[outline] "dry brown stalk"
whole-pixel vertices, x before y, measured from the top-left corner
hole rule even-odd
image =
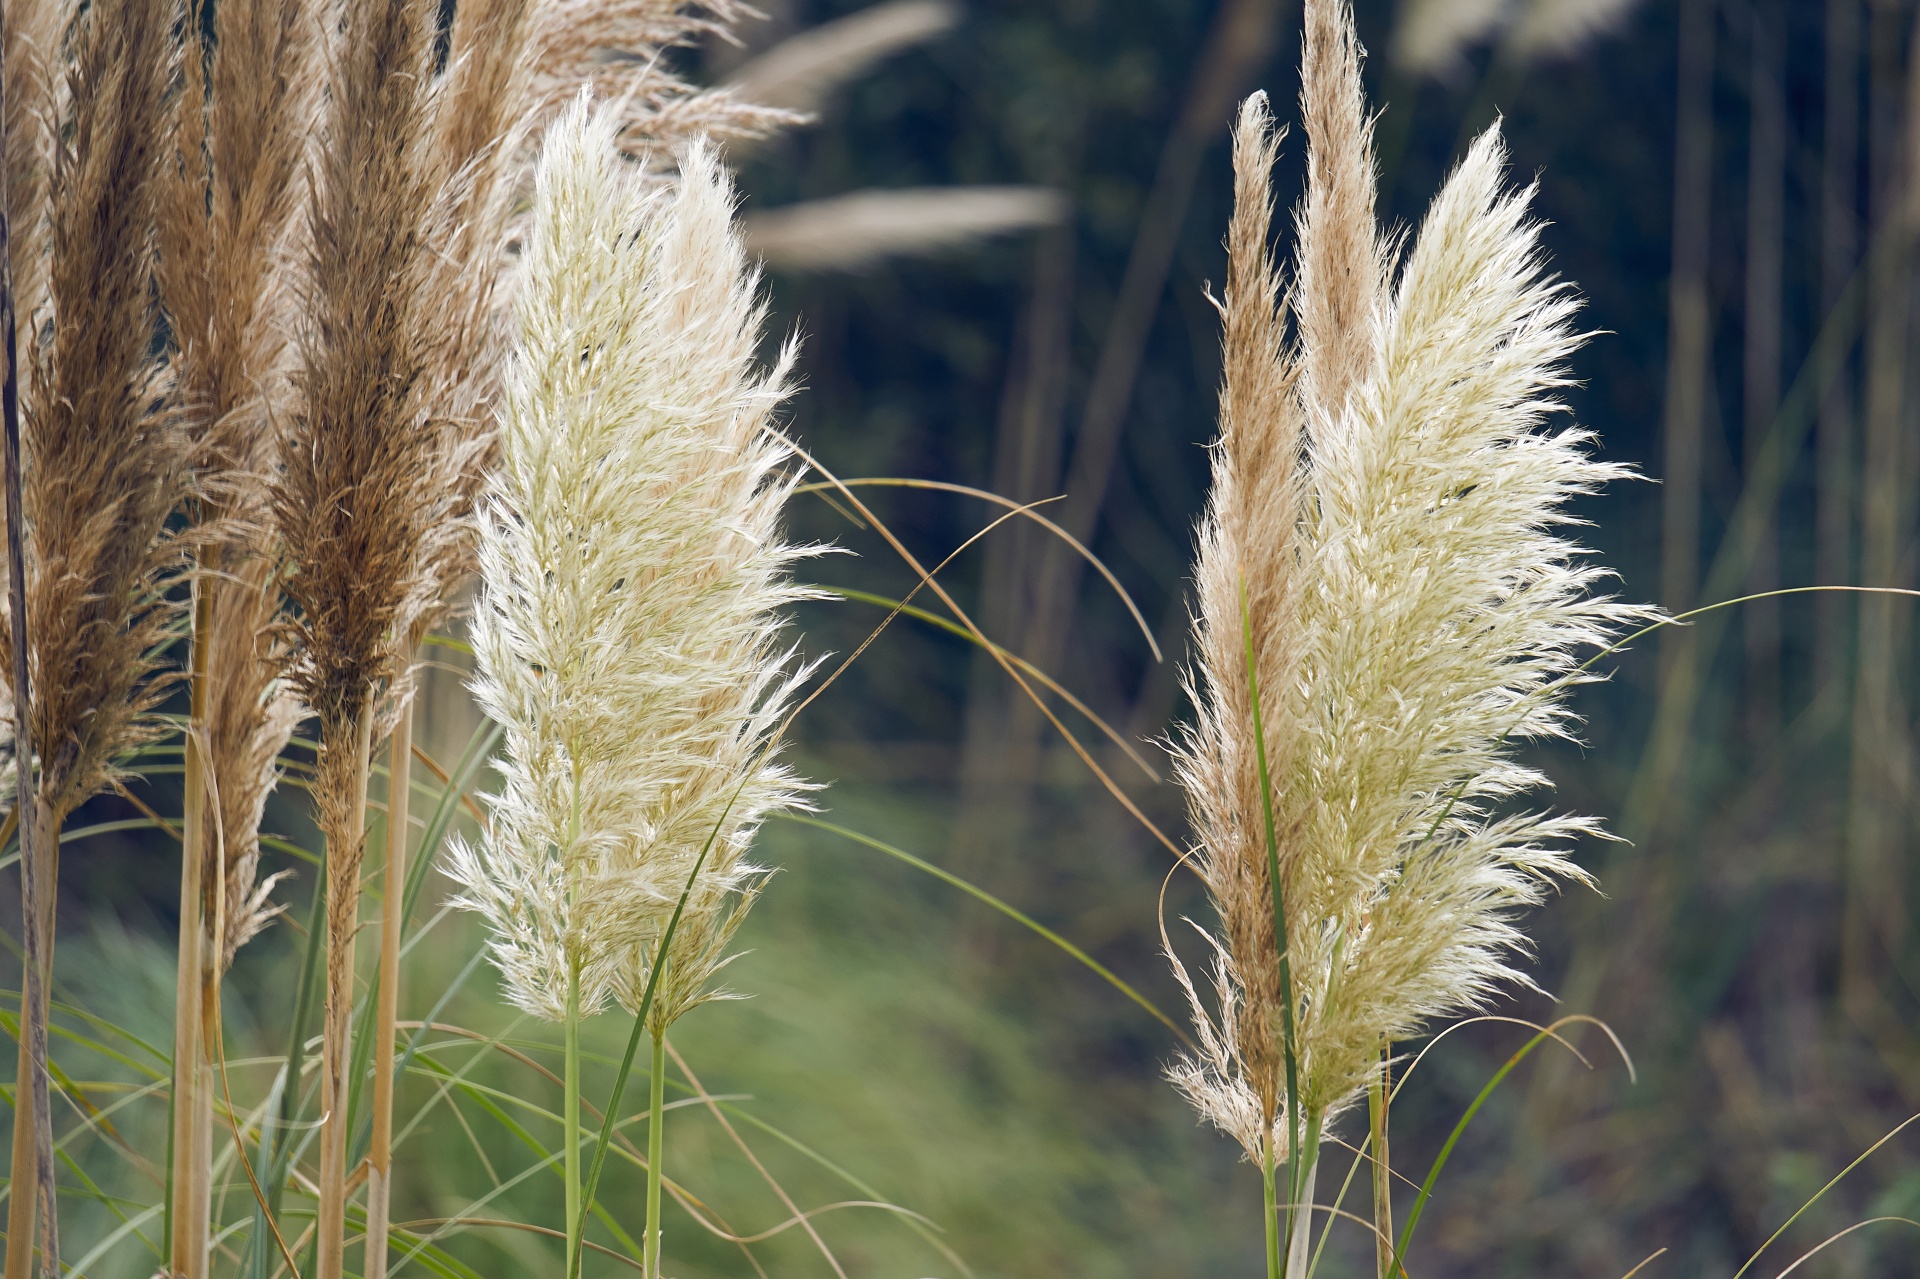
[[[368,1157],[366,1252],[363,1269],[366,1279],[385,1279],[391,1196],[392,1136],[399,970],[404,914],[413,716],[411,697],[401,707],[390,739],[386,863],[384,870],[379,981],[376,1000],[373,1057],[373,1121]]]
[[[423,380],[431,348],[422,288],[430,274],[423,232],[433,192],[428,175],[430,29],[426,7],[406,0],[347,5],[327,69],[329,105],[313,164],[312,241],[296,348],[295,398],[269,503],[292,565],[285,589],[298,610],[287,629],[298,656],[293,682],[319,721],[321,746],[316,792],[319,823],[327,841],[326,894],[327,960],[321,1059],[323,1108],[317,1252],[320,1279],[339,1279],[344,1241],[349,1040],[368,765],[378,701],[396,673],[396,637],[438,601],[431,567],[459,537],[450,478],[465,460],[452,432],[426,415]]]
[[[63,114],[58,91],[23,97],[19,110],[25,150],[8,168],[23,184],[9,211],[23,229],[16,258],[27,290],[45,293],[27,323],[30,379],[22,407],[24,505],[31,539],[24,553],[32,676],[31,734],[41,753],[35,816],[46,870],[39,914],[41,1003],[26,1014],[44,1026],[44,978],[50,970],[59,827],[69,812],[115,777],[117,758],[162,731],[151,713],[166,690],[158,649],[181,610],[166,597],[166,582],[180,566],[181,545],[163,527],[178,498],[186,454],[161,367],[151,358],[153,227],[176,9],[171,0],[131,0],[88,9],[67,34]],[[65,5],[27,6],[18,38],[29,85],[43,86],[52,78],[44,60],[63,42]],[[33,1232],[31,1197],[22,1195],[9,1204],[8,1279],[23,1279]],[[38,1172],[30,1143],[15,1141],[12,1185],[32,1185]],[[45,247],[32,263],[25,258],[29,245]]]
[[[159,223],[161,289],[179,348],[173,362],[177,398],[198,466],[196,518],[206,532],[193,616],[191,673],[194,694],[186,743],[186,790],[175,1058],[177,1070],[172,1180],[175,1205],[170,1263],[176,1273],[199,1279],[207,1274],[213,1110],[211,1060],[222,976],[237,949],[269,921],[268,885],[257,885],[259,816],[277,776],[276,761],[301,713],[284,680],[271,626],[278,610],[277,567],[257,536],[266,520],[266,474],[275,453],[274,422],[285,401],[282,333],[292,293],[287,258],[302,189],[296,180],[316,104],[311,71],[317,24],[292,0],[233,0],[216,8],[213,47],[204,44],[201,4],[194,4]]]

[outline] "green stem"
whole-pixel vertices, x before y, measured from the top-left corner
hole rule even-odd
[[[1280,1279],[1281,1252],[1276,1185],[1276,1173],[1273,1143],[1270,1132],[1264,1144],[1262,1164],[1267,1270],[1268,1279]]]
[[[579,1259],[584,1222],[580,1210],[581,1192],[580,1139],[579,965],[577,960],[570,963],[568,977],[568,996],[565,1024],[564,1096],[564,1159],[566,1234],[566,1274],[575,1274]]]
[[[646,1204],[646,1223],[643,1250],[643,1279],[658,1279],[661,1241],[661,1185],[662,1137],[664,1110],[664,1061],[665,1049],[663,1032],[653,1031],[649,1110]]]
[[[1302,1141],[1299,1108],[1300,1096],[1293,993],[1285,905],[1279,862],[1271,776],[1268,765],[1253,640],[1244,578],[1240,583],[1240,600],[1251,715],[1261,791],[1266,842],[1266,858],[1277,951],[1282,1018],[1290,1183],[1297,1189],[1301,1179],[1300,1164]],[[1289,1210],[1288,1242],[1291,1246],[1294,1214]],[[1288,1202],[1296,1202],[1298,1194],[1291,1194]]]

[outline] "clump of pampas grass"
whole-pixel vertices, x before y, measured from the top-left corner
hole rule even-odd
[[[754,371],[763,310],[733,222],[733,188],[709,146],[697,140],[679,153],[679,179],[666,191],[618,156],[616,113],[581,99],[548,134],[539,169],[498,466],[486,490],[481,539],[482,591],[472,623],[478,701],[506,731],[505,779],[481,844],[454,843],[446,865],[464,905],[485,917],[510,1002],[567,1028],[567,1264],[577,1265],[583,1205],[578,1156],[578,1020],[616,1003],[644,1019],[654,1045],[646,1267],[656,1274],[659,1243],[659,1150],[663,1033],[678,1016],[716,993],[712,982],[763,874],[746,857],[764,816],[800,802],[802,785],[770,756],[770,742],[797,675],[777,640],[781,607],[805,595],[786,575],[803,549],[781,541],[777,518],[792,486],[770,418],[785,394],[789,354],[768,374]]]
[[[1507,744],[1569,733],[1563,693],[1582,678],[1575,654],[1645,612],[1590,593],[1602,573],[1566,535],[1566,502],[1627,473],[1590,457],[1590,434],[1549,425],[1567,359],[1579,344],[1569,290],[1545,277],[1527,190],[1504,190],[1505,153],[1496,128],[1481,136],[1441,190],[1392,280],[1373,218],[1373,169],[1350,12],[1341,0],[1308,0],[1302,86],[1310,152],[1293,287],[1285,293],[1267,250],[1274,134],[1262,97],[1243,105],[1235,140],[1236,208],[1230,234],[1221,423],[1210,506],[1200,533],[1194,686],[1199,720],[1178,747],[1198,843],[1193,856],[1220,912],[1211,1014],[1174,960],[1192,1001],[1202,1048],[1171,1069],[1173,1081],[1268,1174],[1270,1270],[1279,1273],[1275,1165],[1290,1167],[1288,1273],[1305,1274],[1307,1213],[1320,1133],[1378,1078],[1384,1046],[1527,980],[1512,961],[1526,944],[1513,919],[1558,882],[1585,880],[1565,845],[1598,829],[1590,819],[1510,810],[1509,801],[1547,779],[1513,760]]]
[[[69,4],[50,3],[10,6],[7,16],[8,193],[21,337],[25,603],[31,676],[30,733],[38,763],[32,832],[23,832],[22,848],[38,861],[36,914],[41,1000],[28,1002],[19,1079],[30,1079],[45,1067],[28,1059],[27,1043],[44,1038],[60,826],[79,804],[117,781],[119,761],[164,730],[153,712],[166,691],[163,648],[180,612],[167,591],[181,564],[182,542],[167,535],[165,522],[179,499],[187,453],[162,364],[153,358],[153,224],[177,8],[170,0],[129,0],[76,15]],[[7,1277],[23,1279],[31,1264],[35,1195],[17,1192],[9,1203]],[[33,1133],[41,1117],[22,1112],[13,1147],[12,1186],[36,1185]],[[47,1273],[57,1273],[57,1231],[44,1221]]]

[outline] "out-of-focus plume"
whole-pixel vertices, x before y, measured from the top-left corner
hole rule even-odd
[[[952,30],[960,22],[960,7],[949,0],[891,0],[796,34],[742,65],[725,85],[744,100],[761,106],[810,114],[819,111],[829,96],[885,58]]]
[[[1513,23],[1508,41],[1516,56],[1528,61],[1573,55],[1581,51],[1591,41],[1619,27],[1632,12],[1638,0],[1528,0]]]
[[[1045,187],[966,187],[962,186],[861,192],[750,213],[741,221],[748,247],[771,266],[800,271],[857,270],[896,256],[921,255],[962,247],[1002,234],[1061,222],[1067,215],[1067,203],[1062,193]]]
[[[1398,9],[1389,46],[1392,62],[1406,70],[1424,75],[1445,75],[1459,70],[1464,52],[1499,29],[1508,16],[1512,0],[1403,0]]]
[[[1459,73],[1468,49],[1498,39],[1501,55],[1519,64],[1576,54],[1594,39],[1618,27],[1630,14],[1638,0],[1404,0],[1398,11],[1390,46],[1394,64],[1417,75],[1446,76]]]

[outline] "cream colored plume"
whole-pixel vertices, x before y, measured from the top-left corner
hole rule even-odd
[[[859,270],[894,256],[925,255],[972,244],[1002,234],[1057,223],[1067,215],[1065,198],[1058,192],[1041,186],[965,186],[860,192],[752,213],[742,220],[748,247],[772,266],[805,271]]]
[[[1376,314],[1337,336],[1355,378],[1345,395],[1315,398],[1306,376],[1329,352],[1288,337],[1266,248],[1272,144],[1263,102],[1243,107],[1236,144],[1237,192],[1225,313],[1225,380],[1211,504],[1200,533],[1194,686],[1199,718],[1180,746],[1201,868],[1222,918],[1215,946],[1215,1013],[1193,997],[1203,1048],[1170,1072],[1201,1112],[1259,1157],[1266,1141],[1285,1159],[1288,1127],[1279,1074],[1284,1047],[1266,830],[1249,695],[1249,661],[1258,675],[1290,960],[1303,1132],[1340,1113],[1372,1078],[1383,1042],[1405,1040],[1527,978],[1514,964],[1527,945],[1515,919],[1557,883],[1586,877],[1566,855],[1568,841],[1598,832],[1590,819],[1518,810],[1511,801],[1547,781],[1512,758],[1513,745],[1570,732],[1563,694],[1580,679],[1579,656],[1646,612],[1591,593],[1604,574],[1567,535],[1567,502],[1627,473],[1592,459],[1589,433],[1555,423],[1567,359],[1580,344],[1570,291],[1546,277],[1528,190],[1504,187],[1506,154],[1496,129],[1480,137],[1432,205]],[[1309,57],[1317,19],[1335,19],[1349,41],[1318,42],[1334,62],[1310,71],[1304,114],[1348,122],[1314,138],[1310,180],[1371,170],[1361,116],[1335,110],[1359,91],[1345,4],[1308,0]],[[1352,287],[1354,273],[1306,272],[1304,264],[1338,257],[1324,239],[1337,234],[1362,280],[1377,231],[1304,219],[1292,313],[1327,312],[1324,290]],[[1330,192],[1308,191],[1307,209],[1330,207]]]
[[[883,59],[951,30],[960,20],[959,6],[946,0],[890,0],[794,35],[744,64],[727,83],[743,99],[761,106],[805,113],[817,112],[830,94]]]
[[[580,1012],[598,1012],[610,998],[636,1009],[663,926],[711,838],[649,1020],[661,1028],[702,999],[762,875],[745,857],[764,815],[799,804],[804,785],[768,757],[769,740],[797,676],[778,640],[781,608],[807,594],[787,578],[791,562],[808,551],[782,542],[777,521],[793,481],[781,472],[789,454],[768,427],[787,389],[787,357],[769,373],[755,369],[764,308],[732,220],[734,193],[710,146],[697,140],[681,151],[678,180],[665,188],[619,157],[613,110],[590,111],[584,97],[550,130],[540,164],[505,402],[499,461],[482,501],[482,591],[472,620],[479,701],[506,730],[504,782],[480,845],[455,844],[447,864],[463,905],[486,916],[510,1000],[542,1018],[564,1019],[569,966],[580,965]]]

